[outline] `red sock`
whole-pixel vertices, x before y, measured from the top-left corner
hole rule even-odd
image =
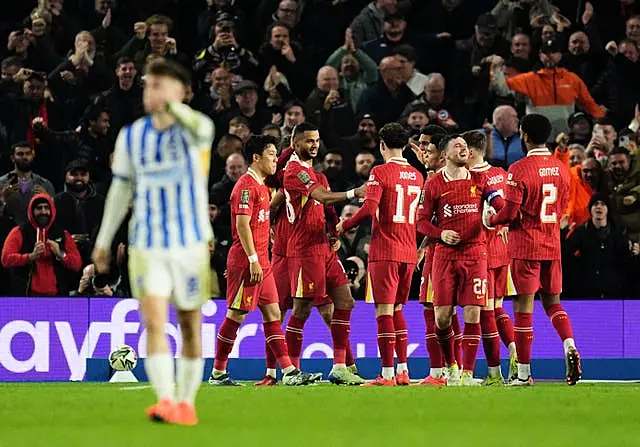
[[[462,370],[473,373],[475,365],[478,347],[480,343],[481,328],[479,323],[466,323],[465,321],[462,343],[463,356],[464,362]]]
[[[462,341],[463,335],[457,314],[453,314],[452,319],[452,327],[454,334],[454,352],[456,361],[459,366],[463,365],[463,360]]]
[[[495,309],[495,315],[496,323],[500,337],[505,347],[509,347],[510,343],[514,342],[514,331],[513,324],[509,316],[502,307]]]
[[[395,349],[398,363],[407,363],[408,332],[406,321],[403,314],[402,310],[398,310],[394,312],[393,321],[394,326],[395,330]]]
[[[491,367],[495,367],[500,366],[500,340],[495,318],[495,312],[492,310],[481,310],[480,323],[483,347],[488,366]],[[465,330],[467,326],[465,323]]]
[[[334,364],[346,364],[346,350],[349,343],[350,324],[351,310],[334,309],[331,324],[331,332],[334,348]]]
[[[456,363],[454,351],[454,334],[451,326],[444,329],[436,328],[436,335],[443,354],[444,359],[446,366],[450,366]]]
[[[266,339],[266,333],[265,334],[265,342],[266,364],[266,368],[269,369],[276,369],[277,367],[277,362],[276,358],[271,349]],[[266,332],[266,328],[265,327],[265,332]]]
[[[377,324],[377,339],[382,362],[382,367],[389,367],[393,368],[394,364],[394,350],[396,338],[394,327],[394,318],[390,315],[380,315],[376,318]]]
[[[288,349],[290,360],[297,369],[300,369],[300,355],[302,350],[304,321],[297,318],[292,313],[288,321],[286,332],[286,342]]]
[[[227,317],[225,319],[220,327],[217,337],[215,358],[214,361],[214,369],[221,371],[226,371],[227,361],[228,363],[228,357],[233,348],[237,333],[240,323],[237,322]]]
[[[558,334],[563,341],[568,338],[573,338],[572,326],[569,318],[562,305],[560,304],[555,304],[547,308],[546,312],[551,321],[551,322],[555,329]]]
[[[426,328],[426,335],[425,335],[427,351],[429,356],[430,368],[441,368],[445,366],[442,350],[439,343],[436,335],[435,314],[433,308],[429,307],[424,307],[424,316]]]
[[[517,355],[518,362],[522,364],[530,364],[531,354],[531,348],[533,341],[532,313],[515,312],[515,324],[514,331]]]
[[[288,352],[287,345],[285,341],[285,337],[282,331],[281,324],[279,320],[274,321],[263,324],[264,328],[265,336],[267,343],[271,349],[281,369],[285,369],[292,365]]]
[[[355,361],[352,350],[351,351],[350,339],[347,339],[346,358],[346,365],[349,366],[354,365]]]

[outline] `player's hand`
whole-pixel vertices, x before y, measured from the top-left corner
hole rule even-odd
[[[623,198],[623,204],[626,206],[631,206],[637,201],[636,197],[632,195],[628,195]]]
[[[483,224],[486,228],[490,230],[494,230],[496,228],[490,225],[490,220],[492,216],[496,215],[495,209],[493,207],[489,206],[484,208],[482,216],[482,220]]]
[[[43,242],[41,241],[40,241],[35,244],[33,251],[29,254],[29,258],[30,262],[33,262],[40,258],[44,253],[44,251],[45,247]]]
[[[502,239],[505,244],[508,244],[508,235],[509,227],[504,226],[499,231],[498,229],[497,233]]]
[[[92,258],[95,268],[95,274],[104,273],[108,273],[110,265],[110,250],[103,248],[98,248],[96,247],[92,254]]]
[[[341,243],[340,239],[334,239],[330,241],[331,243],[331,251],[336,252],[340,249],[341,245]],[[340,225],[340,224],[341,223],[337,224]]]
[[[443,230],[441,236],[441,240],[445,243],[449,245],[457,245],[461,240],[461,239],[460,235],[456,232],[452,230]]]
[[[359,198],[363,198],[365,197],[366,187],[366,183],[355,189],[354,194],[355,192],[355,197]]]
[[[251,284],[257,284],[263,281],[263,271],[261,267],[259,262],[254,262],[256,263],[250,263],[250,270]]]

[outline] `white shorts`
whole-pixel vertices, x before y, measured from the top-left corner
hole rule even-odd
[[[210,254],[207,243],[188,248],[160,249],[147,249],[129,248],[129,270],[132,293],[135,298],[150,297],[168,297],[178,310],[197,310],[210,298],[210,277],[211,273],[210,264]]]

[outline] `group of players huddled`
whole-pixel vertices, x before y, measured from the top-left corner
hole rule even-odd
[[[409,141],[408,132],[398,123],[389,123],[380,130],[380,151],[385,163],[373,168],[366,185],[344,192],[331,192],[326,177],[311,166],[321,144],[318,129],[307,122],[295,127],[290,147],[277,156],[277,140],[268,136],[251,136],[244,149],[250,165],[247,173],[239,179],[231,195],[233,242],[228,258],[227,314],[218,334],[214,367],[208,382],[213,385],[238,385],[225,370],[239,327],[248,312],[261,308],[266,342],[266,376],[255,385],[276,386],[276,365],[280,364],[285,385],[308,385],[323,376],[299,371],[304,325],[313,307],[317,308],[330,329],[334,350],[333,367],[328,378],[332,383],[345,385],[386,386],[410,385],[407,363],[408,334],[402,307],[407,303],[413,271],[424,259],[419,301],[423,304],[431,371],[419,384],[428,386],[479,385],[472,377],[481,338],[489,369],[484,385],[504,384],[500,363],[500,338],[511,353],[507,385],[532,386],[530,360],[533,337],[532,318],[534,295],[539,292],[543,306],[564,345],[567,384],[574,385],[582,377],[581,360],[574,341],[570,321],[559,300],[562,283],[559,222],[568,201],[569,175],[562,163],[555,159],[546,146],[552,128],[547,118],[533,113],[521,121],[521,136],[526,157],[510,166],[508,173],[483,161],[488,141],[484,133],[476,131],[455,135],[423,131],[418,144]],[[375,303],[378,341],[383,370],[375,380],[366,381],[358,374],[349,340],[351,311],[354,306],[347,277],[337,256],[340,233],[355,227],[371,216],[372,222],[366,294],[367,301]],[[364,204],[353,217],[339,222],[332,204],[364,197]],[[410,150],[428,170],[427,180],[402,156]],[[505,296],[514,296],[515,326],[501,306]],[[462,308],[464,327],[461,332],[456,307]],[[289,309],[291,313],[284,333],[280,325]],[[269,243],[272,223],[275,235],[270,257]],[[394,352],[398,363],[394,371]]]

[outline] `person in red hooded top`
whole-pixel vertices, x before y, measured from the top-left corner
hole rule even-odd
[[[1,261],[4,268],[10,269],[10,288],[13,295],[18,296],[63,296],[68,294],[71,289],[75,289],[75,284],[69,283],[69,272],[78,272],[82,265],[81,257],[74,241],[69,233],[56,224],[56,210],[52,198],[46,194],[36,194],[31,200],[27,211],[28,217],[28,222],[21,226],[13,228],[7,237],[2,252]]]

